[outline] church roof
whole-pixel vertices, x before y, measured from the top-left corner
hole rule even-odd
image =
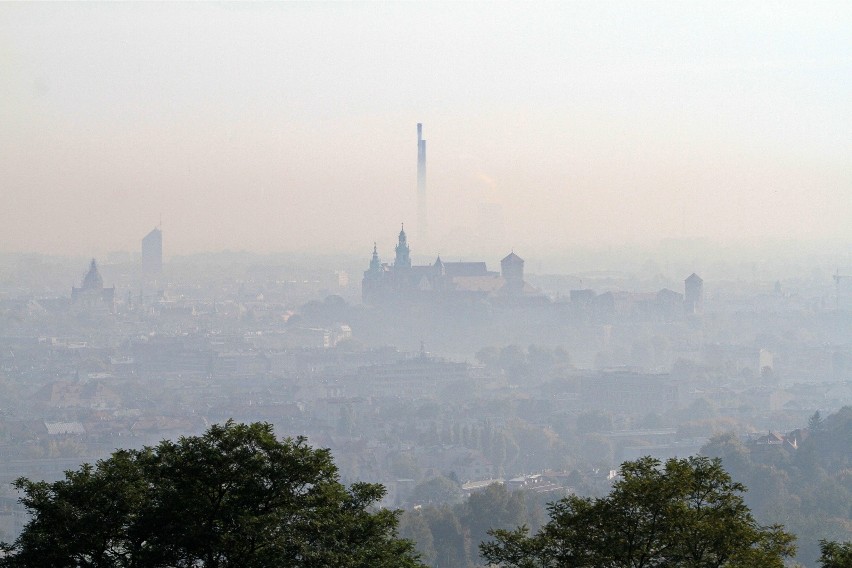
[[[501,264],[510,263],[524,263],[523,259],[517,255],[513,252],[512,252],[501,260]]]
[[[85,276],[81,285],[81,289],[86,290],[100,289],[103,288],[103,280],[99,272],[94,257],[91,261],[88,273]]]
[[[451,277],[460,276],[484,276],[488,275],[487,267],[485,262],[444,262],[443,264],[446,274]]]

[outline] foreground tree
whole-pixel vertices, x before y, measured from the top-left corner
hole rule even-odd
[[[228,424],[211,427],[204,435],[161,442],[157,447],[117,452],[110,458],[66,474],[65,480],[49,483],[19,479],[14,485],[25,494],[21,500],[33,516],[18,539],[6,548],[8,556],[0,561],[0,566],[34,566],[62,568],[165,567],[187,568],[352,566],[357,567],[420,567],[411,542],[396,537],[397,512],[371,508],[385,494],[382,485],[359,483],[347,488],[341,484],[329,451],[309,447],[303,438],[277,440],[270,424]]]
[[[741,496],[746,487],[732,481],[718,461],[702,457],[684,459],[671,459],[663,465],[650,457],[623,463],[620,472],[622,477],[607,497],[598,499],[570,496],[549,506],[551,520],[533,537],[524,526],[513,531],[491,531],[496,541],[480,545],[483,557],[493,564],[522,568],[545,568],[571,566],[577,568],[637,568],[675,565],[680,568],[783,568],[785,559],[795,553],[794,538],[779,526],[763,527],[756,523]]]
[[[839,543],[831,541],[821,540],[820,545],[821,555],[819,559],[822,568],[852,568],[852,542]]]

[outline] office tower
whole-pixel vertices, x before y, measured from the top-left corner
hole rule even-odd
[[[162,247],[162,233],[159,228],[155,228],[142,239],[141,252],[142,271],[145,276],[158,276],[162,271],[163,260]]]

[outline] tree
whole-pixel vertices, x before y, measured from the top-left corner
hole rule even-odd
[[[424,481],[415,486],[410,497],[411,504],[431,504],[435,505],[446,504],[455,504],[461,501],[463,497],[461,489],[455,482],[444,476],[439,475]]]
[[[820,412],[816,411],[809,419],[808,424],[808,429],[812,432],[822,431],[824,428],[824,420],[821,416]]]
[[[415,543],[416,548],[421,558],[425,563],[429,564],[433,563],[436,558],[438,553],[435,547],[431,530],[422,510],[405,511],[400,519],[399,528],[399,535]]]
[[[820,545],[821,555],[819,559],[822,568],[848,568],[852,567],[852,542],[839,543],[831,541],[821,540]]]
[[[357,483],[348,488],[341,484],[329,450],[309,448],[304,438],[277,440],[269,423],[241,424],[230,422],[212,427],[202,436],[182,438],[139,450],[121,450],[93,466],[87,464],[54,483],[36,482],[21,477],[14,485],[23,492],[22,502],[33,516],[13,545],[4,545],[8,555],[0,566],[40,566],[60,568],[166,567],[187,568],[348,566],[419,567],[411,542],[396,537],[398,512],[371,509],[386,491],[378,484]]]
[[[621,478],[607,497],[596,499],[570,496],[550,505],[550,521],[533,537],[524,526],[512,531],[499,530],[491,531],[496,541],[479,545],[483,557],[493,564],[523,568],[548,568],[557,566],[627,568],[674,566],[689,568],[783,568],[785,558],[794,554],[793,537],[778,526],[762,527],[755,522],[741,495],[746,489],[731,479],[721,466],[720,461],[702,457],[668,460],[664,466],[657,460],[648,457],[621,465]]]
[[[444,506],[438,508],[429,506],[422,508],[422,513],[429,527],[433,539],[434,547],[437,552],[432,566],[445,567],[464,567],[469,565],[469,543],[465,536],[463,528],[457,516],[450,507]]]
[[[509,528],[527,523],[527,509],[524,495],[520,492],[510,492],[504,485],[495,483],[478,492],[472,494],[460,508],[460,522],[468,529],[472,543],[476,543],[489,539],[489,528]]]

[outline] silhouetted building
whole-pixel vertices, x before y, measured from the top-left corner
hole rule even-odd
[[[501,272],[502,276],[506,282],[506,291],[511,296],[519,296],[523,294],[524,288],[524,261],[517,255],[512,252],[501,260]]]
[[[684,296],[677,292],[665,288],[657,292],[652,307],[653,315],[668,321],[681,318],[681,310],[684,300]]]
[[[684,311],[688,314],[700,314],[703,310],[703,280],[697,274],[693,273],[684,281]]]
[[[155,228],[142,239],[141,250],[141,264],[143,274],[147,276],[155,276],[161,274],[163,263],[162,240],[162,232],[159,228]]]
[[[89,308],[105,308],[110,311],[114,311],[114,303],[115,287],[104,288],[103,281],[97,267],[96,260],[92,258],[89,269],[82,282],[80,288],[72,287],[72,303],[80,305]]]
[[[438,256],[432,265],[412,266],[407,236],[403,227],[398,236],[394,261],[391,265],[381,262],[375,243],[369,268],[364,273],[362,284],[362,300],[368,304],[379,305],[387,302],[425,300],[434,299],[438,297],[457,299],[503,296],[539,295],[523,281],[523,260],[513,253],[502,260],[503,274],[487,270],[486,262],[445,262]]]

